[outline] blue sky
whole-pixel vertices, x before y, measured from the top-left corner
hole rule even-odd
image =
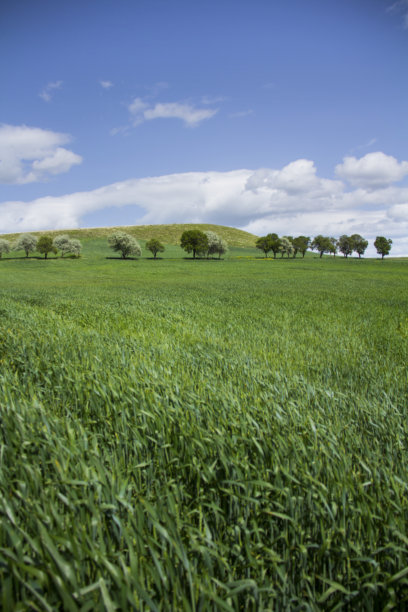
[[[216,0],[87,0],[3,0],[0,6],[1,93],[0,98],[0,232],[79,227],[182,222],[212,222],[239,227],[260,235],[275,230],[279,235],[360,233],[370,240],[381,234],[393,239],[393,254],[408,255],[408,0]]]

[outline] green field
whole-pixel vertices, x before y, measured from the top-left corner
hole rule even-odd
[[[408,606],[408,261],[331,258],[263,259],[250,242],[231,249],[225,260],[190,260],[178,246],[167,247],[161,259],[120,260],[108,249],[105,236],[87,235],[81,259],[24,257],[14,252],[0,259],[0,606],[5,610],[252,610],[403,609]]]

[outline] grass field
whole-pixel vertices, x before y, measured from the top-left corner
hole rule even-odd
[[[82,259],[26,259],[13,253],[0,261],[0,605],[6,610],[261,610],[404,609],[408,604],[408,377],[408,261],[317,258],[264,260],[254,248],[232,249],[225,260],[187,260],[179,247],[167,247],[162,259],[123,260],[112,258],[104,237],[85,238]]]

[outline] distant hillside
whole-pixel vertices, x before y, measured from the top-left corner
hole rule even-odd
[[[211,224],[168,224],[162,225],[122,226],[68,230],[58,230],[35,232],[29,232],[32,234],[38,236],[45,234],[53,236],[60,234],[66,234],[79,239],[84,239],[101,238],[109,236],[114,231],[123,231],[132,235],[141,240],[147,240],[155,237],[165,244],[174,245],[178,245],[180,241],[180,237],[184,230],[198,229],[205,231],[213,231],[226,240],[229,246],[236,247],[253,247],[257,238],[258,237],[248,232],[231,227]],[[2,235],[9,240],[15,239],[19,234]]]

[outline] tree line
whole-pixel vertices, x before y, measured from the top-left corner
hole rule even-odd
[[[279,237],[275,232],[259,238],[256,242],[256,247],[264,252],[266,258],[271,251],[275,259],[278,254],[295,258],[299,252],[304,257],[308,249],[317,251],[321,257],[326,253],[335,255],[340,251],[346,258],[356,252],[360,258],[365,252],[369,242],[358,234],[340,236],[338,239],[321,235],[311,238],[307,236],[300,236],[296,237],[288,236]],[[75,257],[79,257],[82,249],[82,243],[77,239],[73,239],[66,235],[58,235],[54,239],[50,236],[44,235],[38,238],[30,234],[23,234],[13,243],[0,238],[0,256],[11,251],[24,251],[27,258],[31,252],[39,252],[47,259],[49,253],[57,254],[59,250],[62,256],[69,254]],[[180,246],[188,253],[193,253],[193,260],[198,256],[207,258],[216,255],[220,258],[227,252],[228,246],[225,240],[213,231],[202,231],[197,229],[183,231],[180,240]],[[123,259],[133,256],[140,256],[142,252],[139,242],[132,235],[118,231],[108,236],[108,245],[115,252],[120,253]],[[391,250],[392,240],[378,235],[374,242],[374,246],[383,259]],[[150,251],[156,260],[157,254],[165,251],[165,247],[156,237],[146,241],[145,248]]]
[[[285,255],[295,258],[299,252],[304,257],[308,249],[315,250],[319,253],[321,258],[325,253],[335,256],[340,251],[346,258],[354,252],[361,258],[369,244],[368,241],[358,234],[354,234],[350,236],[343,235],[338,238],[319,235],[312,239],[307,236],[300,236],[296,237],[288,236],[279,237],[276,233],[271,233],[259,238],[256,242],[256,247],[264,252],[266,258],[269,252],[273,253],[274,258],[280,253],[282,258]],[[381,255],[382,259],[391,251],[392,240],[381,236],[377,236],[374,242],[377,253]]]
[[[5,254],[11,251],[24,251],[27,258],[30,253],[37,252],[44,255],[46,260],[49,253],[57,254],[59,250],[63,258],[67,253],[79,258],[82,248],[82,243],[77,239],[73,239],[66,235],[57,235],[54,239],[48,235],[43,235],[38,238],[30,234],[21,234],[13,244],[4,239],[0,239],[0,258]]]
[[[193,253],[194,260],[198,256],[204,256],[209,257],[218,254],[219,258],[228,251],[228,246],[225,240],[213,231],[189,230],[185,230],[181,236],[180,245],[187,253]],[[141,248],[139,242],[132,236],[124,232],[114,232],[108,239],[108,244],[115,252],[119,252],[124,260],[131,255],[136,256],[141,256]],[[145,248],[150,251],[155,259],[158,252],[164,252],[165,247],[158,239],[152,238],[146,242]]]

